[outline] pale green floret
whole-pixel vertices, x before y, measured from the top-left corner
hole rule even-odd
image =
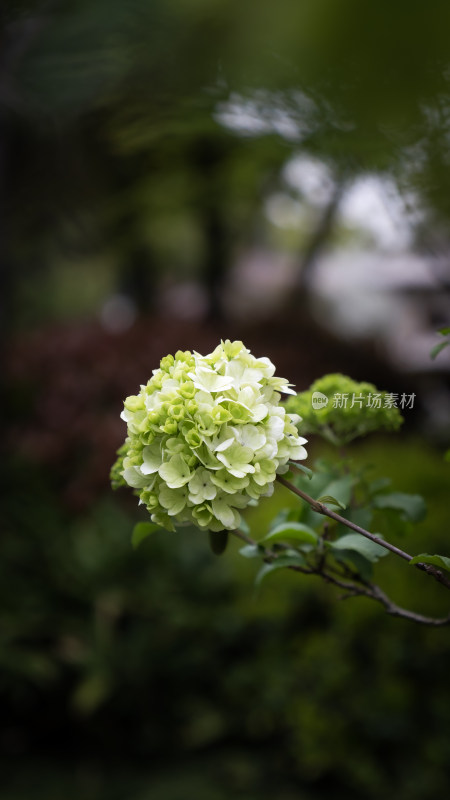
[[[255,472],[252,477],[253,481],[261,486],[265,486],[275,480],[277,464],[274,459],[263,459],[255,464]]]
[[[272,408],[272,404],[261,402],[261,398],[258,396],[256,391],[251,387],[247,387],[239,393],[238,400],[244,406],[249,409],[250,415],[250,421],[253,423],[257,423],[266,419],[270,409]]]
[[[227,448],[235,441],[235,437],[232,428],[226,425],[223,425],[218,435],[213,437],[207,441],[205,443],[209,450],[216,452],[219,452]]]
[[[154,373],[152,380],[154,389],[159,390],[157,389],[161,389],[163,380],[163,374],[161,370],[155,370]]]
[[[216,424],[221,425],[227,422],[231,419],[232,415],[227,409],[219,405],[212,407],[211,414],[212,419]]]
[[[195,420],[197,425],[198,432],[203,440],[207,437],[214,436],[217,432],[219,426],[215,423],[211,417],[211,415],[206,412],[197,412],[195,416]]]
[[[143,452],[143,462],[141,466],[141,472],[145,475],[147,475],[158,472],[159,468],[163,461],[162,447],[160,441],[144,447]]]
[[[201,446],[203,440],[201,435],[199,431],[195,427],[189,428],[183,426],[183,432],[185,436],[186,443],[193,449],[196,449]]]
[[[226,389],[230,389],[233,385],[233,379],[228,377],[219,375],[212,369],[205,367],[199,367],[195,373],[189,373],[189,377],[193,380],[194,386],[199,389],[209,393],[222,391]]]
[[[166,356],[139,394],[128,397],[121,415],[128,425],[128,437],[121,451],[114,473],[135,489],[155,523],[170,530],[176,525],[193,524],[200,528],[216,531],[238,527],[240,520],[239,510],[260,497],[271,495],[277,474],[287,471],[288,460],[305,458],[304,440],[297,433],[298,416],[289,414],[280,403],[281,393],[293,394],[287,381],[274,376],[275,368],[268,358],[255,359],[243,343],[225,340],[207,357],[187,351],[179,351],[173,356]]]
[[[236,442],[234,442],[223,451],[217,453],[218,460],[222,462],[231,474],[238,478],[255,471],[255,467],[250,463],[254,456],[254,451],[249,447],[245,447]]]
[[[237,357],[240,353],[244,352],[244,353],[248,352],[244,345],[242,341],[237,340],[233,342],[227,339],[219,345],[211,356],[211,360],[215,361],[214,357],[216,353],[218,353],[217,358],[225,357],[229,359],[233,359]]]
[[[132,395],[127,398],[124,403],[125,409],[133,413],[137,411],[145,409],[145,402],[144,398],[140,396]]]
[[[231,429],[233,432],[237,441],[244,446],[251,448],[253,451],[257,451],[266,444],[266,435],[263,427],[250,424],[232,427]]]
[[[187,413],[193,417],[197,413],[198,409],[198,405],[195,399],[191,399],[186,403],[186,407]]]
[[[177,422],[168,418],[165,422],[164,425],[160,426],[160,429],[165,433],[171,435],[176,434],[178,430],[178,427]]]
[[[140,495],[140,503],[145,504],[150,514],[159,507],[159,501],[158,496],[155,492],[148,488],[145,488]]]
[[[173,355],[168,355],[161,360],[160,365],[161,370],[165,370],[169,371],[170,369],[174,364],[175,359],[174,359]]]
[[[151,518],[154,523],[167,530],[174,532],[175,528],[173,521],[169,514],[162,510],[156,510],[151,514]]]
[[[214,499],[217,494],[217,487],[214,485],[210,471],[203,467],[199,467],[196,471],[194,475],[189,482],[189,500],[196,505],[203,503],[205,501]]]
[[[228,494],[234,494],[241,491],[247,487],[249,483],[249,479],[247,475],[239,478],[231,474],[225,467],[211,474],[211,482]]]
[[[166,441],[162,444],[166,452],[173,455],[181,453],[189,454],[189,448],[187,448],[185,440],[181,437],[168,437]],[[158,467],[158,469],[162,461],[162,459]]]
[[[168,414],[177,422],[178,422],[184,419],[186,413],[184,407],[178,403],[170,406],[168,410]]]
[[[178,454],[171,457],[168,462],[165,463],[160,466],[158,471],[160,476],[167,484],[171,488],[178,488],[183,486],[190,480],[193,475],[193,473],[184,457]]]
[[[170,488],[164,484],[162,484],[159,493],[159,502],[167,511],[170,516],[174,516],[180,513],[186,505],[188,497],[188,493],[185,487],[177,488],[179,489]]]
[[[213,453],[211,453],[206,444],[204,444],[195,451],[198,459],[201,463],[204,466],[210,470],[220,470],[223,466],[217,459]]]
[[[271,377],[268,381],[269,385],[275,390],[279,392],[294,395],[297,393],[292,389],[290,384],[286,379],[275,377]]]
[[[239,513],[229,505],[227,503],[223,498],[217,498],[212,501],[212,510],[214,515],[222,524],[224,528],[233,529],[238,527],[240,518]]]
[[[145,477],[141,473],[138,467],[131,466],[125,468],[122,473],[124,479],[128,485],[134,488],[143,488],[147,485],[147,481]]]
[[[196,390],[193,382],[189,380],[183,383],[180,387],[179,391],[182,398],[187,399],[191,399],[195,396]]]
[[[247,422],[251,420],[251,413],[249,409],[244,405],[233,401],[229,401],[225,398],[222,402],[225,409],[229,412],[230,416],[230,420],[234,423],[238,424],[242,424]]]
[[[192,510],[193,521],[200,527],[211,529],[215,529],[210,526],[214,523],[211,506],[204,504],[203,505],[197,506]],[[223,529],[223,526],[220,526],[219,530]]]
[[[225,368],[225,374],[231,378],[232,378],[232,385],[237,389],[248,385],[258,387],[262,378],[264,377],[264,372],[261,370],[246,366],[246,364],[241,361],[235,361],[228,362]]]

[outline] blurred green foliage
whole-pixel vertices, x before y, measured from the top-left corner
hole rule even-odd
[[[3,49],[0,107],[0,206],[3,210],[3,291],[10,324],[32,324],[61,312],[53,287],[73,314],[96,309],[104,292],[127,291],[142,311],[150,308],[161,280],[188,276],[204,283],[213,314],[224,310],[220,291],[226,271],[242,245],[272,238],[264,219],[264,201],[271,191],[288,191],[281,170],[293,154],[315,158],[326,167],[335,186],[329,198],[330,220],[346,187],[354,178],[367,173],[392,176],[404,193],[405,203],[418,204],[423,212],[415,217],[415,245],[445,249],[448,237],[450,170],[447,156],[449,55],[447,35],[450,13],[446,0],[431,0],[427,4],[382,0],[368,9],[355,0],[332,0],[247,4],[222,0],[186,0],[182,3],[136,0],[125,4],[116,0],[68,0],[61,2],[7,0],[0,14]],[[294,244],[307,257],[331,232],[315,208],[310,227]],[[90,278],[74,282],[74,272]],[[73,292],[63,292],[71,279]]]
[[[403,422],[401,414],[397,406],[398,397],[379,390],[372,384],[365,382],[359,383],[344,375],[338,374],[330,374],[316,380],[308,390],[289,398],[286,409],[290,412],[299,414],[301,418],[299,425],[300,432],[306,434],[317,434],[339,447],[348,443],[354,439],[372,432],[381,430],[394,431],[398,430]]]
[[[8,517],[1,543],[0,592],[3,615],[1,656],[2,746],[10,761],[4,797],[41,796],[11,771],[17,757],[45,756],[35,767],[52,797],[65,783],[63,763],[81,763],[79,778],[63,792],[70,799],[92,772],[92,785],[85,796],[180,797],[180,786],[169,775],[178,768],[186,791],[222,798],[232,790],[240,797],[270,797],[276,786],[277,796],[291,798],[301,789],[305,794],[376,798],[392,790],[400,800],[443,793],[448,777],[450,701],[446,666],[450,650],[447,630],[428,630],[390,618],[363,600],[332,602],[333,590],[291,573],[270,576],[255,596],[250,585],[257,564],[238,555],[238,542],[219,560],[210,553],[206,537],[197,531],[155,534],[134,551],[130,542],[132,517],[120,500],[101,499],[89,513],[69,517],[37,470],[18,462],[9,476]],[[440,457],[421,443],[407,441],[353,448],[355,463],[373,461],[375,478],[388,469],[399,491],[421,491],[429,500],[430,516],[408,540],[408,547],[446,551],[446,475]],[[446,592],[423,576],[384,559],[382,586],[399,601],[439,615]],[[283,487],[247,516],[253,532],[264,535],[277,508],[297,502]],[[45,753],[60,753],[63,761],[46,775]],[[118,788],[130,763],[138,765],[127,790]],[[103,768],[105,759],[118,761],[108,778]],[[142,774],[142,758],[153,776]]]

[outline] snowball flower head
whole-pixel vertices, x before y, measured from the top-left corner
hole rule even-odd
[[[142,385],[139,394],[126,399],[121,417],[127,422],[128,434],[122,453],[120,473],[127,484],[138,491],[141,503],[145,504],[153,522],[173,531],[176,525],[192,524],[202,529],[215,531],[238,528],[240,521],[240,510],[260,497],[272,494],[276,475],[288,471],[287,461],[306,458],[305,439],[299,437],[296,425],[301,417],[288,413],[280,403],[281,394],[295,394],[286,379],[274,377],[275,367],[268,358],[255,358],[242,342],[225,340],[207,357],[187,351],[164,357],[147,385]]]

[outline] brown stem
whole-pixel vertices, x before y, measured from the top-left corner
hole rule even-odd
[[[450,624],[450,614],[443,618],[434,618],[425,616],[403,608],[394,603],[376,584],[367,584],[367,586],[358,585],[353,583],[351,584],[341,580],[327,573],[317,571],[316,574],[323,578],[326,582],[337,586],[346,590],[348,596],[364,596],[374,600],[382,604],[388,614],[409,620],[417,623],[435,627],[445,626]]]
[[[371,584],[369,596],[382,604],[385,608],[388,614],[408,619],[417,623],[436,627],[450,624],[450,614],[443,618],[431,618],[403,608],[394,603],[378,586]]]
[[[374,535],[328,508],[327,506],[319,501],[315,500],[304,492],[296,487],[281,476],[277,476],[277,480],[287,488],[308,503],[315,512],[328,517],[343,524],[349,528],[359,533],[374,542],[390,550],[407,561],[411,560],[412,556],[386,541]]]
[[[315,575],[321,578],[326,582],[344,589],[347,594],[342,597],[365,596],[383,605],[387,613],[393,616],[410,620],[416,623],[436,627],[450,625],[450,614],[443,618],[434,618],[425,616],[401,607],[394,603],[380,587],[371,583],[359,582],[357,577],[351,582],[344,580],[339,576],[334,575],[326,570],[324,560],[315,568],[306,568],[296,565],[291,565],[286,568],[305,574]],[[278,475],[278,480],[309,503],[313,509],[355,530],[373,541],[386,547],[389,543],[378,538],[332,511],[297,488]],[[257,541],[240,529],[236,529],[229,532],[249,545],[258,545]],[[429,565],[417,564],[418,568],[431,573],[437,580],[441,579],[433,571],[426,569]],[[276,558],[278,554],[269,549],[264,551],[265,556],[269,558]],[[401,557],[411,559],[405,552]],[[443,583],[448,587],[446,578]],[[388,549],[394,547],[389,545]],[[399,551],[401,555],[404,551]],[[394,548],[394,552],[398,549]]]
[[[258,543],[240,529],[237,529],[230,531],[231,534],[239,538],[243,541],[250,545],[257,545]]]
[[[328,517],[340,523],[362,535],[377,544],[389,550],[406,561],[410,562],[413,557],[409,554],[387,541],[378,537],[354,523],[346,519],[330,509],[324,504],[316,500],[292,484],[281,476],[277,476],[277,480],[287,488],[309,504],[314,511],[320,514]],[[417,562],[414,566],[430,575],[447,588],[450,589],[450,579],[445,576],[443,572],[432,565]]]
[[[256,546],[258,543],[240,529],[233,529],[230,533],[250,545]],[[266,547],[265,549],[261,550],[261,554],[264,558],[264,560],[269,561],[276,559],[278,553]],[[312,570],[308,568],[304,568],[297,565],[289,565],[289,569],[307,574],[311,574]],[[287,545],[282,544],[278,545],[283,549],[289,549]]]

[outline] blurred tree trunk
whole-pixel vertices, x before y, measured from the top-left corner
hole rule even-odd
[[[220,320],[224,319],[223,295],[227,271],[229,263],[229,254],[228,231],[224,221],[223,212],[216,203],[212,203],[205,211],[204,218],[204,227],[206,243],[206,249],[203,267],[203,277],[208,299],[208,317],[212,320]]]
[[[288,299],[288,308],[290,312],[309,314],[309,304],[314,272],[318,259],[329,242],[336,220],[342,198],[346,188],[346,180],[338,181],[328,201],[323,210],[307,244],[299,259],[296,281],[294,288]]]
[[[6,167],[8,144],[8,137],[6,123],[4,114],[0,113],[0,335],[2,342],[4,342],[5,334],[9,326],[9,321],[12,305],[12,273],[7,252],[6,235],[6,204],[5,200],[6,196]]]
[[[131,248],[124,253],[122,257],[122,263],[119,269],[119,283],[120,291],[130,298],[140,314],[148,314],[154,307],[154,291],[155,279],[154,262],[151,251],[147,245],[145,247],[137,241],[132,243]]]
[[[108,234],[108,238],[115,243],[120,255],[120,260],[117,281],[119,291],[127,295],[141,314],[146,314],[154,309],[155,297],[155,286],[157,286],[155,257],[150,243],[143,241],[139,223],[142,212],[134,191],[136,178],[149,169],[149,165],[137,157],[134,159],[121,161],[113,158],[108,159],[111,192],[117,198],[116,202],[118,210]]]
[[[200,271],[201,278],[207,293],[208,305],[207,318],[215,321],[224,319],[223,295],[226,277],[230,259],[230,233],[226,218],[226,205],[223,188],[222,172],[225,168],[225,159],[228,154],[228,143],[216,131],[213,135],[200,137],[194,144],[192,156],[193,165],[199,180],[198,208],[204,235],[205,247],[203,260]]]
[[[24,112],[24,102],[20,92],[17,75],[21,65],[28,52],[41,32],[45,24],[45,16],[26,16],[22,9],[17,9],[17,20],[11,8],[0,7],[0,39],[1,43],[0,54],[0,329],[3,344],[7,332],[13,323],[14,311],[15,277],[18,271],[13,267],[9,239],[8,208],[11,202],[14,187],[13,178],[16,161],[13,126],[15,117],[20,117]],[[41,10],[42,14],[53,6],[52,2],[46,2]]]

